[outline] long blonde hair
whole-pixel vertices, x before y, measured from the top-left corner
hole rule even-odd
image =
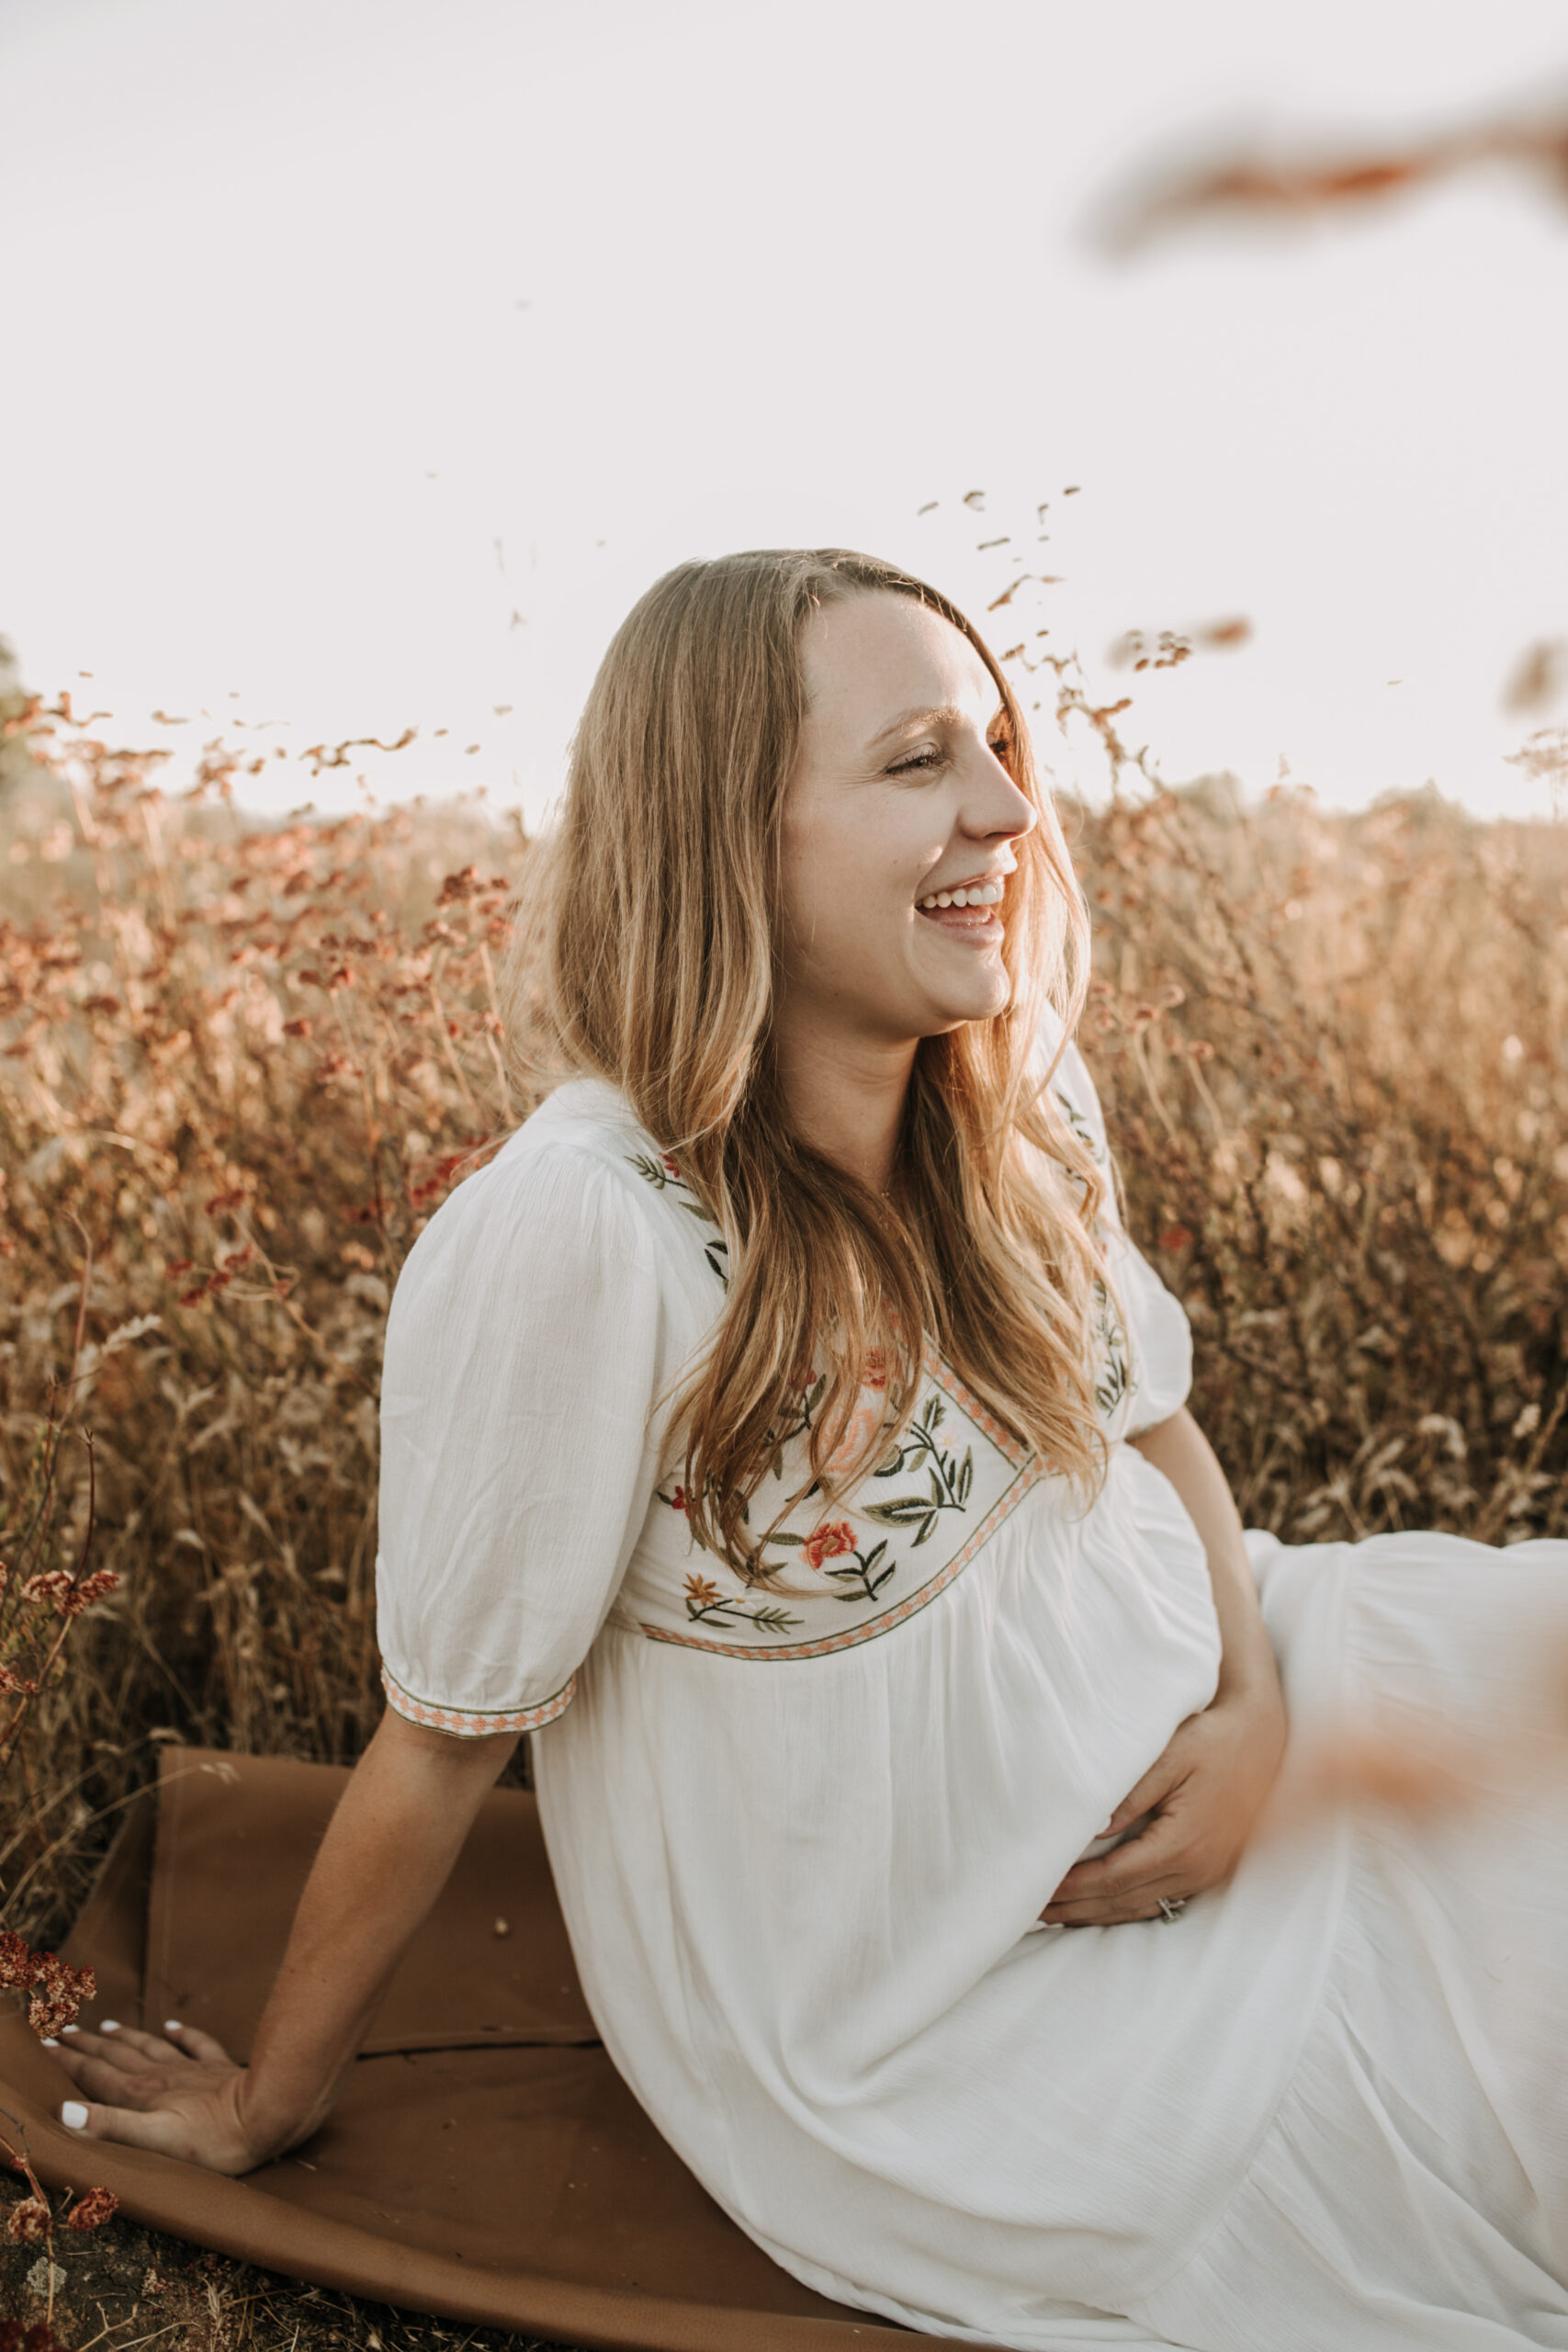
[[[695,1534],[749,1574],[760,1558],[747,1513],[814,1372],[827,1374],[808,1442],[812,1476],[835,1492],[825,1465],[841,1442],[868,1366],[881,1350],[890,1419],[838,1481],[840,1492],[884,1452],[914,1407],[928,1340],[998,1419],[1066,1475],[1092,1480],[1104,1457],[1093,1392],[1093,1325],[1105,1270],[1093,1226],[1103,1191],[1095,1163],[1058,1111],[1031,1055],[1047,1002],[1070,1037],[1087,983],[1087,920],[1059,826],[1034,769],[1023,718],[1008,680],[976,629],[943,595],[893,565],[843,549],[758,551],[679,565],[645,594],[617,631],[600,666],[573,742],[564,810],[556,831],[529,856],[510,974],[513,1042],[526,1054],[543,1028],[556,1069],[595,1075],[616,1086],[722,1227],[732,1275],[713,1340],[681,1393],[671,1425],[683,1435],[687,1504]],[[816,608],[865,592],[914,597],[962,632],[987,664],[1007,713],[1010,774],[1040,814],[1016,848],[1003,955],[1013,986],[1007,1011],[919,1042],[907,1101],[893,1200],[881,1198],[791,1130],[773,1053],[782,810],[804,715],[801,626]]]

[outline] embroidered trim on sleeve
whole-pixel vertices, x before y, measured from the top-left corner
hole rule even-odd
[[[576,1677],[575,1672],[558,1691],[535,1707],[514,1711],[469,1711],[438,1707],[419,1699],[403,1688],[383,1663],[380,1679],[389,1705],[405,1719],[459,1736],[475,1737],[536,1729],[562,1715],[575,1695]]]

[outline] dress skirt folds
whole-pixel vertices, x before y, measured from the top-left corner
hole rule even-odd
[[[384,1393],[379,1627],[390,1704],[457,1735],[529,1727],[549,1857],[591,2014],[627,2086],[709,2194],[785,2271],[829,2298],[947,2338],[1022,2347],[1176,2344],[1218,2352],[1568,2344],[1568,2114],[1558,2064],[1568,1945],[1562,1788],[1478,1790],[1468,1812],[1430,1825],[1339,1815],[1252,1849],[1234,1880],[1167,1922],[1065,1931],[1037,1922],[1061,1876],[1215,1684],[1221,1647],[1201,1544],[1174,1489],[1125,1440],[1179,1408],[1190,1376],[1186,1318],[1107,1209],[1096,1375],[1110,1467],[1092,1497],[1049,1472],[930,1353],[912,1420],[844,1500],[782,1506],[797,1487],[818,1391],[810,1378],[752,1516],[764,1572],[748,1580],[694,1543],[667,1437],[671,1397],[724,1307],[725,1240],[672,1161],[605,1085],[563,1086],[434,1216],[409,1259],[390,1312]],[[1292,1715],[1292,1757],[1371,1706],[1416,1731],[1508,1723],[1568,1627],[1568,1544],[1488,1549],[1439,1535],[1290,1549],[1250,1539]],[[1100,1104],[1072,1050],[1051,1080],[1065,1114],[1104,1159]],[[878,1426],[886,1397],[872,1360],[859,1407]]]

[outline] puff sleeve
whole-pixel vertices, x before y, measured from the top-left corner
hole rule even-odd
[[[1186,1401],[1190,1389],[1192,1364],[1190,1328],[1185,1311],[1127,1234],[1114,1188],[1112,1162],[1101,1105],[1092,1078],[1076,1043],[1066,1046],[1051,1081],[1056,1100],[1105,1171],[1109,1185],[1100,1222],[1111,1275],[1129,1329],[1134,1383],[1122,1434],[1135,1435],[1170,1418]],[[1052,1016],[1043,1027],[1037,1050],[1044,1068],[1061,1034]]]
[[[410,1719],[467,1737],[532,1729],[554,1720],[570,1703],[578,1667],[610,1609],[648,1509],[658,1469],[649,1422],[660,1379],[661,1293],[654,1238],[626,1185],[593,1154],[561,1144],[523,1149],[521,1136],[445,1202],[409,1254],[389,1316],[381,1406],[378,1631],[389,1703]]]

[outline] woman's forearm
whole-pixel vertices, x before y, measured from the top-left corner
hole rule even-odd
[[[1242,1522],[1224,1471],[1191,1414],[1184,1407],[1168,1419],[1129,1441],[1168,1479],[1181,1498],[1205,1547],[1222,1642],[1222,1665],[1218,1697],[1233,1696],[1259,1688],[1278,1693],[1278,1672],[1263,1621],[1255,1581],[1243,1541]]]
[[[308,2136],[324,2118],[412,1936],[438,1897],[480,1805],[516,1745],[515,1735],[469,1741],[423,1729],[389,1711],[358,1764],[326,1831],[297,1910],[288,1945],[258,2029],[242,2093],[245,2129],[261,2154],[275,2154]]]

